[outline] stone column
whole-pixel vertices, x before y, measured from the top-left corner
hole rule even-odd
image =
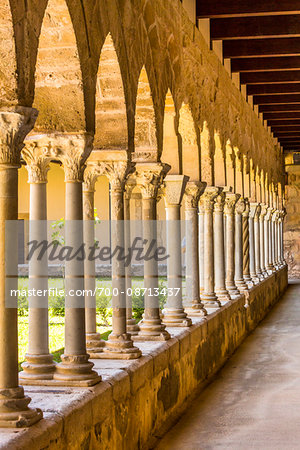
[[[252,280],[250,274],[250,266],[249,243],[249,218],[250,208],[249,201],[245,199],[245,210],[242,215],[243,219],[242,218],[243,234],[243,275],[244,279],[248,286],[248,287],[252,287],[253,285]]]
[[[267,210],[266,219],[265,217],[266,223],[265,238],[267,242],[267,249],[266,247],[267,254],[266,252],[267,258],[267,263],[266,268],[270,275],[274,272],[273,258],[272,243],[272,226],[271,219],[273,212],[273,207],[269,206]]]
[[[22,365],[23,371],[19,376],[23,383],[29,382],[35,380],[47,380],[52,379],[55,368],[52,355],[49,353],[48,304],[48,268],[47,252],[39,259],[39,252],[33,254],[29,262],[29,290],[35,289],[43,291],[43,296],[29,297],[29,326],[28,351],[25,357],[25,361]],[[22,152],[22,156],[26,163],[26,167],[28,171],[28,181],[30,185],[29,242],[35,241],[39,244],[47,240],[47,173],[49,169],[50,159],[44,156],[43,151],[43,147],[39,145],[38,141],[29,140]]]
[[[240,194],[230,193],[232,192],[227,192],[225,202],[224,211],[226,218],[226,241],[225,245],[226,251],[226,277],[225,284],[230,296],[232,299],[237,298],[240,294],[239,290],[238,290],[234,280],[235,274],[235,207],[236,203],[240,197]]]
[[[206,188],[204,194],[201,196],[200,203],[202,203],[204,210],[204,267],[203,265],[204,280],[203,291],[201,295],[201,298],[206,308],[217,308],[221,306],[221,303],[218,299],[214,290],[214,241],[213,218],[214,203],[215,199],[223,189],[211,186]]]
[[[254,202],[253,202],[251,203],[250,204],[249,225],[249,245],[250,267],[250,275],[252,280],[255,285],[259,282],[256,271],[256,267],[255,246],[255,240],[254,219],[257,210],[258,204]]]
[[[87,294],[87,292],[95,292],[96,286],[96,269],[95,260],[90,259],[87,257],[84,262],[84,282],[86,292],[85,299],[85,312],[86,334],[86,341],[87,351],[91,354],[102,352],[105,342],[101,339],[101,335],[97,332],[96,315],[96,296],[94,295]],[[92,167],[87,166],[84,172],[83,195],[83,208],[84,230],[84,241],[86,248],[91,248],[95,247],[95,232],[94,209],[94,202],[95,186],[98,176],[95,172]]]
[[[254,230],[255,250],[255,269],[256,275],[259,281],[263,281],[264,277],[262,273],[260,260],[261,258],[260,251],[261,247],[260,238],[260,224],[259,220],[261,211],[261,207],[258,203],[254,219]]]
[[[243,224],[242,222],[243,218],[242,214],[246,211],[246,204],[245,199],[240,198],[236,203],[235,212],[235,283],[237,287],[240,291],[247,291],[248,287],[244,279],[243,274]]]
[[[65,260],[65,344],[64,353],[61,357],[62,362],[56,365],[56,370],[54,377],[58,384],[69,385],[89,386],[98,383],[102,378],[92,369],[94,364],[89,361],[89,356],[86,351],[85,318],[84,279],[84,257],[73,257]],[[92,149],[92,136],[85,134],[58,134],[49,137],[48,151],[47,155],[62,162],[65,176],[65,246],[72,248],[72,256],[83,247],[83,203],[82,190],[84,161]]]
[[[126,301],[127,332],[133,335],[138,335],[139,327],[135,320],[132,316],[132,296],[129,294],[132,290],[132,272],[131,263],[126,265],[125,269]],[[128,253],[130,249],[131,245],[130,206],[130,200],[132,192],[135,186],[135,181],[132,179],[128,179],[125,186],[124,197],[124,218],[125,222],[124,233],[125,245],[126,253]]]
[[[185,201],[185,212],[186,234],[186,291],[185,310],[188,316],[197,317],[206,316],[207,314],[203,304],[200,299],[199,272],[199,257],[198,234],[198,205],[200,197],[204,190],[206,185],[205,183],[189,181],[187,184],[184,197]]]
[[[141,352],[138,348],[134,346],[130,335],[127,331],[126,306],[125,260],[116,250],[118,248],[125,250],[124,233],[124,192],[126,179],[130,170],[130,167],[127,161],[112,161],[110,162],[99,162],[98,165],[99,174],[106,175],[110,181],[111,189],[111,224],[112,266],[112,303],[113,311],[112,326],[113,330],[109,337],[103,352],[103,358],[120,359],[135,359],[141,357]]]
[[[278,248],[278,226],[279,212],[277,209],[274,214],[273,222],[274,222],[273,226],[274,230],[274,265],[277,270],[279,269]]]
[[[265,255],[265,230],[264,232],[265,217],[267,213],[267,205],[263,204],[261,204],[261,212],[259,217],[260,237],[260,259],[262,274],[264,278],[268,277],[267,270],[266,272]]]
[[[156,340],[154,341],[168,340],[170,336],[161,320],[158,297],[153,295],[158,288],[158,264],[157,259],[152,256],[156,254],[157,239],[156,218],[156,199],[159,187],[162,183],[165,173],[165,165],[158,163],[139,163],[136,165],[137,177],[137,184],[141,191],[142,195],[143,221],[143,238],[146,243],[146,248],[144,248],[144,254],[151,250],[151,257],[144,259],[144,287],[146,290],[144,298],[145,305],[145,309],[143,318],[139,325],[140,330],[137,336],[133,336],[133,340]]]
[[[199,288],[200,298],[204,288],[204,206],[203,202],[199,202],[198,209],[198,227],[199,231],[198,236],[198,244],[199,249],[198,253],[199,257]]]
[[[230,296],[226,288],[225,283],[225,264],[224,241],[224,208],[226,193],[221,191],[215,199],[214,208],[214,221],[213,225],[214,231],[214,262],[215,284],[215,292],[217,297],[219,301],[226,301],[230,300]]]
[[[42,412],[38,409],[30,409],[28,406],[31,400],[28,396],[24,396],[24,390],[18,383],[18,342],[17,319],[17,298],[11,294],[11,289],[18,289],[18,282],[17,249],[15,236],[16,226],[8,225],[6,221],[18,221],[18,169],[20,165],[20,152],[22,148],[24,138],[33,127],[37,116],[37,111],[30,108],[17,107],[17,112],[0,112],[0,248],[0,278],[1,282],[0,293],[0,427],[10,427],[17,428],[30,426],[42,418]],[[7,277],[7,268],[12,273],[12,277]],[[12,237],[9,232],[13,232]]]
[[[183,175],[166,175],[164,183],[164,196],[166,208],[167,253],[169,257],[167,260],[167,271],[168,293],[167,301],[163,313],[163,323],[169,327],[176,327],[180,326],[187,327],[192,325],[192,321],[187,316],[184,310],[182,302],[182,273],[181,250],[181,221],[180,212],[181,204],[187,182],[190,178]]]

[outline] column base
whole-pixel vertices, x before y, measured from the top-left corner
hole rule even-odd
[[[238,279],[240,280],[235,280],[235,284],[236,284],[238,290],[241,291],[246,291],[248,290],[248,286],[244,280],[245,279]]]
[[[86,333],[86,344],[87,352],[90,354],[102,352],[105,345],[105,341],[101,339],[101,334],[96,332],[94,333]]]
[[[201,295],[201,299],[206,309],[207,308],[218,308],[222,306],[220,301],[218,299],[214,293],[204,293]]]
[[[89,361],[89,354],[82,355],[61,355],[62,362],[56,365],[56,370],[54,374],[53,379],[56,385],[73,386],[91,386],[101,381],[101,376],[99,376],[97,372],[92,370],[94,364]]]
[[[255,285],[259,284],[260,280],[257,275],[256,273],[252,273],[251,275],[252,283]]]
[[[191,319],[188,318],[186,313],[185,313],[183,308],[166,308],[162,311],[163,313],[163,324],[167,326],[168,327],[189,327],[193,324],[192,323]]]
[[[207,316],[207,312],[200,300],[196,300],[191,302],[190,301],[190,306],[186,306],[184,309],[185,313],[190,317],[203,317]]]
[[[135,359],[139,358],[142,354],[140,350],[136,347],[134,347],[132,339],[130,334],[126,333],[118,335],[111,333],[108,341],[107,341],[102,353],[98,355],[98,359],[124,359],[126,360],[131,359]]]
[[[236,286],[233,284],[229,284],[231,285],[226,285],[226,288],[231,298],[233,299],[240,295],[240,293]]]
[[[43,412],[39,409],[32,409],[27,406],[31,401],[30,397],[24,395],[24,391],[23,387],[19,386],[15,388],[1,389],[0,392],[0,428],[19,428],[28,427],[34,424],[39,421],[43,416]]]
[[[131,319],[127,319],[127,332],[131,334],[131,336],[137,335],[140,329],[138,325],[134,319],[132,317]]]
[[[218,299],[220,302],[225,301],[230,301],[231,299],[231,298],[228,292],[225,288],[220,288],[222,289],[216,289],[216,295]]]
[[[49,380],[53,379],[53,375],[57,364],[53,362],[53,356],[50,354],[41,355],[25,354],[25,362],[21,364],[23,371],[19,374],[20,382],[26,381],[35,380]]]
[[[162,322],[160,318],[154,319],[147,319],[143,318],[139,325],[140,330],[137,335],[131,337],[133,341],[165,341],[171,338],[169,332],[165,330],[165,326]]]

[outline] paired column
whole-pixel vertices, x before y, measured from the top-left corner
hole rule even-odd
[[[200,299],[199,270],[199,256],[198,233],[198,205],[200,197],[204,190],[206,185],[205,183],[188,181],[186,187],[184,199],[185,199],[185,213],[186,235],[186,293],[185,310],[188,316],[202,317],[207,315],[207,311],[205,309],[203,304]]]
[[[214,290],[215,285],[214,268],[214,242],[213,219],[214,204],[215,198],[219,195],[222,190],[221,188],[211,186],[206,188],[204,193],[201,197],[200,202],[203,206],[204,210],[204,250],[203,273],[204,280],[203,291],[201,295],[201,300],[204,302],[205,308],[217,308],[221,306],[221,303],[218,299]]]
[[[239,290],[238,290],[234,280],[235,276],[235,207],[236,203],[240,197],[240,195],[235,193],[227,192],[226,194],[224,210],[226,221],[226,240],[225,244],[226,254],[226,278],[225,282],[226,288],[229,294],[232,299],[237,298],[240,294]]]
[[[266,224],[265,233],[265,240],[267,244],[265,248],[266,252],[266,268],[269,274],[273,273],[275,269],[273,263],[273,252],[272,248],[273,244],[272,233],[272,222],[271,220],[273,212],[274,211],[272,206],[268,206],[267,213],[265,217]]]
[[[252,280],[255,285],[259,282],[259,278],[257,277],[256,268],[256,260],[255,249],[256,251],[255,242],[255,237],[254,220],[258,206],[258,204],[254,202],[250,203],[249,225],[249,245],[250,267],[250,275]]]
[[[42,412],[38,409],[32,409],[28,408],[31,399],[24,395],[24,391],[18,381],[18,341],[17,318],[17,299],[10,291],[18,288],[18,268],[16,238],[17,227],[16,223],[18,216],[18,169],[20,165],[20,154],[24,138],[33,127],[37,116],[37,110],[18,107],[18,112],[0,112],[0,139],[1,143],[0,152],[0,278],[1,282],[0,287],[0,427],[10,427],[17,428],[30,426],[42,418]],[[10,225],[6,221],[14,221]]]
[[[89,361],[89,356],[86,351],[85,318],[84,277],[84,257],[74,257],[65,260],[65,344],[64,353],[61,357],[62,362],[56,365],[56,370],[54,374],[54,379],[58,384],[69,385],[90,386],[100,381],[101,377],[93,369],[93,363]],[[83,243],[83,200],[82,191],[84,160],[91,150],[92,146],[92,135],[55,135],[49,139],[49,149],[47,155],[62,162],[65,175],[65,245],[72,249],[72,254],[80,254]]]
[[[127,328],[127,332],[133,335],[138,335],[139,327],[135,320],[132,316],[132,297],[130,294],[132,291],[132,271],[131,262],[125,266],[126,304]],[[125,187],[124,196],[124,213],[125,227],[124,225],[125,253],[128,254],[131,247],[131,239],[130,206],[130,200],[132,192],[135,186],[135,182],[131,177],[126,183]]]
[[[273,215],[272,219],[273,237],[273,261],[275,269],[277,270],[279,269],[278,254],[278,224],[279,212],[280,211],[276,210]]]
[[[244,279],[243,274],[243,216],[242,216],[246,209],[246,204],[245,199],[240,198],[236,203],[235,212],[235,283],[239,291],[247,291],[248,287]]]
[[[250,274],[250,256],[249,252],[250,248],[249,237],[249,220],[250,208],[249,201],[245,199],[245,210],[242,215],[243,237],[243,275],[244,279],[248,286],[248,287],[252,287],[253,283]]]
[[[137,176],[136,182],[142,193],[142,197],[143,237],[146,248],[144,247],[145,255],[150,251],[151,257],[144,259],[144,287],[146,290],[144,298],[145,308],[143,319],[139,324],[140,330],[137,336],[133,336],[133,340],[166,340],[170,338],[169,334],[166,330],[160,316],[159,299],[155,294],[155,290],[158,290],[158,263],[157,258],[153,257],[156,253],[157,244],[156,201],[158,190],[166,173],[166,165],[159,163],[137,163],[136,168]]]
[[[42,296],[29,297],[29,326],[28,351],[25,357],[25,362],[22,364],[23,372],[19,375],[23,383],[52,379],[55,368],[52,355],[49,352],[48,305],[48,267],[47,252],[40,256],[40,252],[36,252],[31,255],[29,262],[29,291],[33,290],[42,292]],[[43,147],[37,142],[29,140],[22,152],[22,156],[26,163],[26,167],[28,172],[28,181],[30,185],[29,242],[36,241],[38,245],[47,241],[47,173],[49,169],[50,159],[44,156],[43,151]]]
[[[96,287],[96,269],[95,262],[92,258],[86,257],[84,264],[85,298],[85,305],[86,341],[87,351],[91,354],[102,352],[105,342],[101,339],[101,335],[97,332],[96,313],[96,296],[94,294]],[[94,209],[94,203],[95,185],[97,180],[97,176],[92,168],[89,165],[84,172],[83,195],[83,208],[84,230],[84,241],[86,248],[95,248],[95,232]]]
[[[261,257],[260,252],[261,248],[260,237],[260,222],[259,220],[261,212],[261,208],[260,204],[258,204],[256,210],[256,212],[254,218],[254,229],[255,251],[255,269],[256,275],[259,281],[262,281],[264,278],[261,268]]]
[[[215,199],[214,208],[214,221],[213,225],[214,231],[214,263],[215,285],[215,292],[217,297],[219,301],[226,301],[230,300],[230,296],[226,288],[225,281],[225,274],[224,231],[224,209],[226,194],[225,192],[220,192]]]
[[[268,274],[266,268],[266,259],[265,252],[266,248],[265,239],[265,217],[267,213],[267,205],[263,204],[261,204],[261,212],[259,218],[260,238],[260,258],[261,268],[262,274],[264,278],[268,277]]]
[[[182,303],[182,273],[181,250],[181,221],[180,212],[181,204],[187,182],[189,178],[183,175],[167,175],[164,182],[164,196],[166,208],[167,245],[167,255],[168,253],[167,266],[168,296],[166,305],[163,311],[163,323],[169,327],[175,327],[182,326],[187,327],[192,325],[192,321],[187,316]]]
[[[125,260],[120,255],[117,249],[123,249],[123,255],[125,250],[124,219],[124,196],[125,184],[129,171],[130,167],[127,161],[116,161],[114,162],[100,162],[98,165],[99,174],[106,175],[110,181],[111,191],[111,228],[112,262],[112,305],[113,309],[112,326],[112,333],[110,334],[102,355],[103,358],[119,359],[135,359],[141,357],[141,352],[138,348],[134,346],[130,335],[127,331],[126,304]]]

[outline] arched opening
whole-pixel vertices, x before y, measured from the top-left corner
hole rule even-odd
[[[126,149],[128,145],[128,136],[126,107],[123,87],[123,83],[118,60],[111,34],[108,34],[104,43],[101,53],[97,78],[96,95],[96,106],[95,110],[96,118],[96,129],[94,143],[94,147],[98,149]]]
[[[145,67],[143,67],[141,71],[138,84],[136,104],[135,125],[135,153],[140,155],[148,160],[157,160],[158,157],[156,129],[155,114],[150,86],[147,74]]]
[[[194,120],[189,106],[190,105],[184,104],[181,107],[179,114],[179,133],[181,138],[182,144],[182,173],[190,177],[190,181],[200,181],[200,162],[199,149],[197,141],[197,137]]]
[[[17,68],[15,48],[15,42],[13,26],[11,12],[9,2],[8,0],[2,0],[0,7],[0,81],[0,106],[3,107],[7,105],[17,104]]]
[[[162,152],[161,161],[170,165],[171,167],[169,174],[181,174],[181,164],[179,152],[179,147],[178,136],[176,132],[176,114],[175,107],[172,95],[169,89],[166,95],[165,106],[164,118],[163,139],[163,148]]]
[[[82,87],[82,77],[75,36],[72,23],[66,3],[59,0],[49,0],[45,14],[40,37],[36,69],[36,75],[35,96],[33,106],[39,110],[39,115],[35,127],[35,131],[52,131],[71,132],[85,130],[85,114],[84,99]]]

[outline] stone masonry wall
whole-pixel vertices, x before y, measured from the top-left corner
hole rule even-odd
[[[188,405],[190,400],[201,390],[226,361],[246,336],[260,322],[286,289],[287,283],[287,271],[285,267],[252,289],[245,308],[245,297],[229,302],[225,306],[208,316],[207,320],[201,319],[187,330],[171,330],[176,336],[164,343],[140,343],[144,355],[139,360],[133,361],[120,361],[94,360],[95,367],[103,377],[103,381],[94,387],[82,389],[35,387],[28,388],[32,401],[32,405],[42,406],[45,412],[44,419],[30,429],[16,430],[6,430],[0,437],[0,448],[7,450],[38,450],[42,449],[61,450],[91,450],[95,449],[124,450],[131,448],[149,448],[153,438],[160,435],[170,427]]]
[[[286,168],[288,175],[288,183],[286,186],[286,210],[287,214],[285,218],[284,227],[285,257],[286,262],[288,263],[289,271],[289,278],[300,278],[300,166],[296,165],[288,165]]]

